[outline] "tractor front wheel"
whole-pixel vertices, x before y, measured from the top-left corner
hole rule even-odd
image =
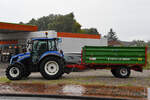
[[[8,66],[7,70],[6,68],[6,75],[9,80],[19,80],[23,78],[24,72],[24,67],[18,64],[15,64],[13,65]]]

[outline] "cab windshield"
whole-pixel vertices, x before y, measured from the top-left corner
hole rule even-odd
[[[35,51],[44,51],[42,50],[46,51],[44,50],[51,51],[57,51],[58,49],[57,44],[57,40],[34,40],[33,42],[33,46],[32,50]]]

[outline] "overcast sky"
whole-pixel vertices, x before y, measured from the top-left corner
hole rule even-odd
[[[26,22],[27,22],[32,18],[37,18],[51,14],[67,14],[71,12],[73,12],[75,15],[76,20],[81,24],[83,28],[87,27],[88,28],[93,27],[97,28],[99,32],[103,35],[107,34],[110,28],[113,28],[116,33],[121,40],[130,40],[128,41],[140,39],[141,40],[150,40],[150,0],[0,0],[0,21],[3,22],[17,23],[21,21]]]

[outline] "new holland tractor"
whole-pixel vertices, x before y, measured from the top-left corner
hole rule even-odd
[[[7,67],[6,71],[6,75],[8,79],[13,80],[19,80],[23,78],[27,78],[31,73],[32,72],[40,72],[42,76],[46,79],[56,79],[62,76],[62,75],[65,71],[64,70],[64,66],[65,62],[64,57],[62,50],[59,50],[58,48],[59,38],[49,38],[45,37],[47,38],[35,38],[33,39],[28,43],[30,46],[29,52],[27,52],[13,56],[10,61],[10,65]]]

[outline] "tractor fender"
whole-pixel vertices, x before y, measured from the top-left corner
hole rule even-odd
[[[24,68],[24,64],[20,62],[16,62],[18,61],[14,62],[15,63],[8,65],[11,66],[17,64],[23,66]]]
[[[65,57],[60,53],[57,51],[48,51],[43,54],[41,56],[39,60],[39,61],[47,56],[51,56],[49,55],[53,56],[57,56],[61,58]]]
[[[64,57],[53,53],[49,53],[51,54],[48,54],[40,58],[39,63],[40,64],[42,60],[46,58],[47,57],[58,57],[56,58],[62,59],[62,60],[65,64],[65,60]]]

